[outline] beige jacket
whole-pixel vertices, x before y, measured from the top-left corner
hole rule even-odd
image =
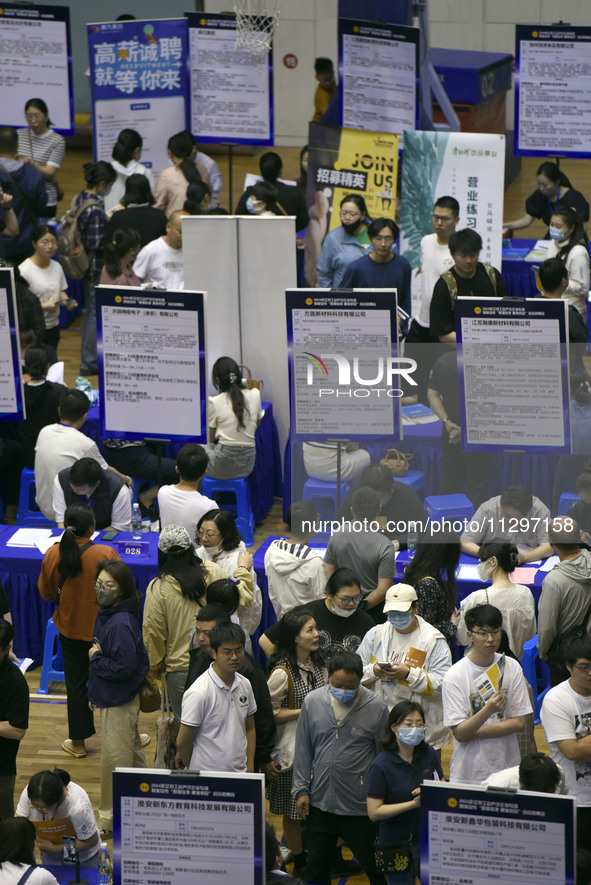
[[[182,210],[186,199],[187,188],[189,184],[180,167],[172,166],[163,170],[158,177],[155,191],[156,207],[165,211],[167,218],[175,211]],[[206,169],[201,163],[195,163],[196,167],[204,182],[210,185],[210,180]]]

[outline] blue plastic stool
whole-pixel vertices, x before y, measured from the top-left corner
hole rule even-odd
[[[40,683],[37,693],[42,694],[48,694],[49,686],[50,681],[65,682],[61,644],[59,641],[59,633],[51,617],[47,623],[44,646],[44,651]]]
[[[566,515],[573,505],[577,503],[581,500],[578,494],[565,492],[560,495],[557,516]]]
[[[233,514],[235,518],[237,527],[242,536],[245,546],[252,546],[254,542],[255,521],[251,506],[247,482],[245,478],[231,479],[218,479],[206,476],[203,480],[202,489],[202,494],[215,500],[218,504],[220,496],[230,493],[234,495],[235,504],[229,505],[223,502],[221,506]]]
[[[305,483],[303,487],[303,499],[313,502],[320,517],[324,520],[334,520],[338,518],[337,507],[337,482],[327,482],[309,478]],[[341,481],[341,504],[352,486],[349,482]]]
[[[393,476],[393,481],[405,484],[409,486],[416,491],[419,491],[425,487],[425,474],[421,471],[409,470],[405,476]]]
[[[35,499],[36,493],[34,471],[27,468],[23,468],[20,482],[19,503],[16,524],[20,526],[36,527],[37,526],[50,526],[54,524],[47,519],[37,506]]]
[[[540,724],[540,713],[543,700],[550,687],[550,674],[549,669],[545,661],[540,658],[537,646],[538,638],[537,633],[534,637],[524,644],[523,655],[521,661],[525,678],[532,688],[534,704],[534,720],[535,724]]]
[[[438,523],[444,519],[451,520],[470,520],[474,513],[474,508],[470,500],[463,494],[453,494],[449,495],[427,496],[424,502],[425,511],[430,520]]]

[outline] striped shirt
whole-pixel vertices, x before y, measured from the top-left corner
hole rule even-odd
[[[41,135],[34,134],[29,127],[18,129],[18,150],[20,155],[33,159],[36,164],[53,166],[58,170],[62,165],[65,154],[65,140],[62,136],[50,129]],[[48,206],[57,206],[57,191],[52,179],[45,179]]]

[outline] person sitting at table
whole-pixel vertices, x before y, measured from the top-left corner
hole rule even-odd
[[[20,796],[15,814],[17,818],[25,818],[38,822],[67,820],[74,832],[76,839],[76,848],[79,852],[81,864],[96,864],[97,856],[101,846],[101,842],[92,804],[86,791],[71,780],[70,774],[63,769],[55,768],[38,772],[32,777]],[[37,832],[37,841],[44,864],[63,864],[61,833],[57,842],[45,837],[41,827]]]
[[[591,545],[591,472],[585,471],[577,479],[575,492],[579,495],[580,500],[574,503],[566,515],[578,523],[581,533],[581,538],[586,544]]]
[[[504,223],[503,236],[510,236],[513,230],[523,229],[530,226],[535,219],[541,219],[546,225],[550,225],[552,214],[559,208],[573,208],[577,211],[584,222],[589,221],[589,204],[583,195],[573,188],[567,176],[555,163],[546,161],[539,166],[536,173],[538,189],[528,197],[526,204],[526,213],[519,219]]]
[[[242,376],[240,368],[234,359],[224,356],[215,361],[212,371],[213,384],[220,394],[209,398],[209,436],[210,440],[207,450],[209,460],[206,475],[222,479],[228,479],[246,477],[254,470],[256,451],[255,433],[264,415],[261,403],[261,394],[258,388],[244,389]]]
[[[173,524],[185,527],[191,539],[196,539],[198,524],[203,515],[217,508],[218,504],[200,493],[199,489],[207,468],[208,458],[205,448],[195,443],[186,443],[178,453],[175,468],[178,483],[162,486],[158,492],[158,506],[160,517],[161,529]]]
[[[563,261],[568,272],[568,285],[562,296],[568,303],[576,308],[584,319],[586,319],[586,304],[591,282],[591,264],[588,243],[588,237],[581,218],[575,210],[566,208],[556,208],[552,215],[549,230],[551,242],[547,252],[548,259],[557,258]]]
[[[75,758],[83,758],[86,754],[85,740],[95,734],[93,713],[88,704],[87,687],[89,661],[88,656],[98,609],[94,586],[97,565],[108,559],[120,560],[119,555],[111,546],[93,543],[91,539],[95,529],[95,515],[87,504],[75,503],[67,508],[64,515],[65,530],[59,542],[50,547],[44,555],[38,585],[42,598],[57,604],[52,618],[59,633],[67,694],[68,738],[62,742],[62,750]]]
[[[29,724],[29,691],[28,684],[24,676],[10,658],[15,631],[12,623],[2,617],[0,621],[0,720],[2,732],[1,736],[2,752],[0,756],[0,820],[11,817],[14,813],[14,791],[16,775],[16,759],[21,741],[25,735]]]
[[[29,347],[25,355],[24,373],[28,378],[23,385],[26,417],[19,429],[20,433],[22,465],[33,470],[35,459],[35,448],[39,434],[42,428],[59,420],[58,403],[61,395],[68,391],[67,387],[60,383],[47,380],[47,373],[49,369],[49,362],[45,348],[38,346]]]
[[[568,303],[568,334],[570,362],[569,368],[571,373],[585,371],[583,358],[586,353],[589,331],[582,314],[573,303]],[[539,270],[539,278],[542,289],[541,294],[545,298],[570,300],[567,296],[569,285],[569,272],[561,258],[550,258],[541,263]],[[587,251],[587,265],[589,262],[589,255]]]
[[[336,482],[337,476],[337,444],[317,441],[304,442],[302,448],[305,471],[310,478],[325,482]],[[371,455],[357,442],[350,442],[345,445],[341,445],[340,466],[340,475],[341,481],[356,482],[364,471],[371,463]]]
[[[479,545],[492,540],[509,540],[517,546],[519,552],[517,565],[548,558],[553,553],[548,538],[548,530],[551,518],[550,511],[543,502],[523,486],[509,486],[501,495],[495,496],[482,504],[471,519],[468,527],[461,536],[462,552],[475,557],[479,557]]]
[[[67,507],[75,503],[88,503],[94,512],[97,530],[105,529],[119,531],[128,531],[131,520],[131,491],[122,478],[107,470],[103,470],[93,458],[84,457],[75,462],[71,467],[61,470],[54,479],[53,494],[53,508],[59,529],[64,527],[64,514]]]
[[[59,885],[58,880],[48,871],[37,865],[35,859],[35,847],[37,835],[34,824],[30,821],[23,818],[7,818],[0,823],[0,882],[10,885],[16,885],[23,880],[23,876],[27,877],[26,881],[31,885]]]

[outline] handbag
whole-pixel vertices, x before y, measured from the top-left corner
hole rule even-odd
[[[261,379],[253,379],[252,377],[251,370],[245,365],[239,365],[239,368],[244,370],[247,376],[244,382],[247,389],[258,389],[262,391],[264,387],[264,381]]]
[[[176,766],[175,760],[177,749],[176,744],[179,728],[179,724],[172,710],[167,684],[166,675],[164,674],[161,681],[162,689],[162,697],[161,714],[157,721],[157,742],[154,760],[154,768],[175,770]]]
[[[296,719],[280,724],[277,727],[275,746],[271,754],[271,758],[282,771],[288,771],[292,769],[294,764],[297,721],[299,720]]]
[[[416,876],[415,866],[411,850],[412,837],[411,839],[392,845],[382,843],[377,840],[374,844],[374,853],[376,868],[379,873],[400,873],[409,872]]]
[[[139,689],[140,699],[140,710],[144,713],[151,713],[156,711],[160,708],[161,702],[161,692],[155,679],[149,671]]]
[[[389,448],[386,453],[385,456],[381,459],[380,464],[386,466],[393,476],[406,476],[409,468],[409,461],[415,456],[411,454],[405,454],[394,448]]]

